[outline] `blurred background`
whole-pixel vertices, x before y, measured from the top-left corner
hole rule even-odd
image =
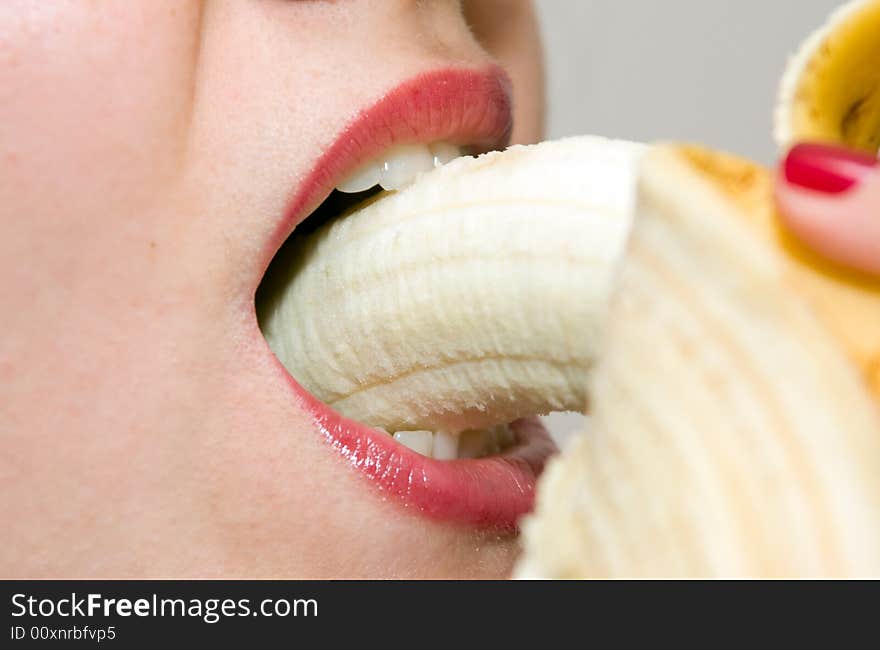
[[[807,35],[820,26],[841,0],[535,0],[543,36],[547,77],[548,138],[587,133],[638,140],[673,139],[695,141],[771,164],[776,154],[772,139],[772,117],[777,85],[788,57]],[[546,419],[553,434],[563,445],[568,433],[584,425],[582,416],[575,414],[553,414]]]
[[[778,82],[789,55],[843,0],[535,0],[543,35],[548,83],[548,134],[550,138],[587,133],[642,140],[671,139],[693,140],[748,156],[769,164],[775,154],[771,139],[772,112]]]

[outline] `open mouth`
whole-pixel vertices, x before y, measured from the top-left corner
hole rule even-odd
[[[302,341],[291,341],[296,333],[290,330],[304,323],[302,319],[279,314],[279,303],[292,281],[291,275],[303,256],[303,248],[309,246],[311,237],[331,222],[372,203],[380,201],[390,192],[400,190],[412,184],[420,174],[437,168],[465,154],[468,148],[442,142],[429,145],[411,144],[392,148],[377,158],[362,165],[342,180],[325,200],[301,223],[275,256],[257,294],[258,315],[270,346],[282,362],[313,394],[317,393],[329,407],[340,406],[341,412],[357,417],[363,412],[356,407],[347,409],[354,396],[324,389],[322,381],[308,381],[314,373],[304,370],[297,372],[301,359],[309,354],[301,349]],[[447,461],[459,458],[481,458],[503,453],[516,445],[518,439],[516,423],[502,423],[477,429],[451,430],[440,428],[399,428],[407,424],[389,425],[385,419],[366,417],[363,423],[384,434],[391,436],[396,442],[426,457]],[[314,301],[346,300],[345,295],[315,295]],[[347,287],[343,285],[340,289],[357,291],[357,286]]]
[[[357,270],[334,286],[321,285],[289,314],[279,307],[298,273],[332,274],[351,263],[345,256],[325,268],[310,261],[313,235],[350,212],[383,202],[383,198],[412,184],[422,173],[436,169],[462,155],[503,148],[510,130],[510,107],[506,79],[497,69],[485,71],[447,71],[426,75],[404,84],[362,114],[323,156],[293,203],[292,213],[281,234],[288,239],[277,250],[256,295],[261,328],[297,397],[330,444],[384,494],[396,497],[406,506],[437,519],[510,530],[533,505],[535,481],[555,447],[538,418],[520,418],[467,428],[451,410],[442,417],[414,415],[425,410],[416,402],[407,416],[375,395],[369,376],[382,370],[370,368],[371,356],[363,351],[376,339],[371,333],[376,327],[394,327],[393,318],[383,317],[380,308],[361,331],[335,334],[333,324],[358,320],[346,316],[352,305],[376,305],[382,298],[364,299],[363,280]],[[343,386],[332,377],[334,372],[345,375],[348,362],[367,366],[356,384]],[[322,326],[308,319],[309,311],[325,310],[333,302],[337,318]],[[412,375],[435,371],[428,358]],[[399,346],[411,345],[409,337],[401,335]]]

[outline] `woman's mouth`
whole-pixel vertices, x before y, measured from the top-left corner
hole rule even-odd
[[[268,271],[256,295],[261,327],[298,402],[308,412],[327,441],[383,495],[398,500],[403,506],[439,520],[515,531],[518,519],[532,509],[536,479],[555,447],[528,404],[510,420],[474,420],[471,407],[447,410],[439,417],[423,404],[409,405],[428,414],[424,418],[400,416],[400,410],[371,395],[370,377],[379,377],[388,369],[384,361],[375,362],[350,336],[332,342],[333,332],[315,332],[314,325],[298,318],[333,306],[340,319],[346,320],[346,305],[377,306],[377,300],[361,302],[367,269],[320,290],[297,308],[298,317],[279,316],[278,302],[290,292],[291,276],[300,266],[312,266],[303,250],[310,236],[353,207],[377,200],[376,193],[405,189],[422,174],[442,166],[466,152],[480,153],[505,147],[511,124],[508,81],[497,68],[482,71],[447,70],[422,76],[405,83],[359,115],[329,147],[293,199],[289,213],[266,251]],[[311,373],[346,373],[344,356],[323,356],[328,347],[344,348],[366,370],[353,385],[325,391]],[[363,342],[379,340],[370,333],[377,328],[395,328],[395,323],[378,309],[358,333]],[[289,341],[308,330],[306,347],[296,349]],[[429,373],[437,368],[429,355],[421,361]],[[378,410],[391,414],[388,418],[372,415]],[[398,345],[411,345],[404,333]],[[320,272],[334,274],[333,264]],[[446,354],[436,345],[432,354]],[[347,399],[370,407],[346,404]],[[358,419],[343,415],[354,411]]]

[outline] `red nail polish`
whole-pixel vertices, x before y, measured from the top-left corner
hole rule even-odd
[[[835,194],[843,192],[857,184],[877,166],[878,160],[869,154],[832,145],[817,143],[803,143],[795,146],[790,150],[783,163],[783,169],[785,180],[791,184],[824,193]]]

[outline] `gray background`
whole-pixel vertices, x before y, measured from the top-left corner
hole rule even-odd
[[[772,115],[777,85],[789,55],[841,2],[830,0],[535,0],[544,40],[547,74],[548,138],[587,133],[641,140],[673,139],[696,141],[771,163],[775,154],[772,138]],[[583,417],[576,414],[553,414],[546,419],[552,433],[563,445],[568,433],[583,426]]]
[[[535,0],[543,34],[548,80],[548,138],[584,133],[591,133],[638,140],[681,139],[696,141],[768,162],[772,161],[771,119],[777,84],[788,56],[807,35],[820,26],[841,0]]]

